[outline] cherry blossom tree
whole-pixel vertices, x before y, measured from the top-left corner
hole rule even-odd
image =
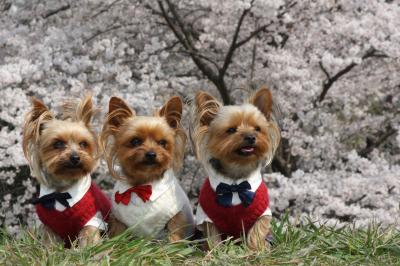
[[[41,98],[53,108],[57,109],[65,98],[81,96],[86,90],[92,91],[97,105],[101,110],[97,121],[99,130],[110,95],[115,95],[126,99],[138,113],[149,114],[168,97],[177,94],[188,100],[201,88],[219,97],[226,104],[239,103],[263,83],[270,87],[278,105],[276,115],[282,130],[282,142],[273,164],[267,171],[266,180],[270,188],[274,214],[278,216],[289,209],[293,219],[306,215],[334,222],[355,222],[365,226],[373,217],[387,224],[398,223],[400,184],[399,174],[400,170],[400,59],[400,5],[395,1],[330,0],[316,1],[280,0],[276,1],[246,0],[219,1],[163,0],[137,1],[122,0],[80,1],[20,0],[16,1],[0,0],[0,196],[3,200],[0,209],[0,219],[10,231],[17,230],[19,222],[33,224],[34,216],[29,201],[36,191],[37,183],[30,176],[21,150],[21,127],[24,114],[29,108],[29,97],[33,95]],[[204,174],[188,148],[181,180],[194,202]],[[103,162],[95,174],[97,182],[109,189],[113,183]]]

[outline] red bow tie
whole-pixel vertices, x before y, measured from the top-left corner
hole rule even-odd
[[[152,189],[151,185],[139,185],[141,186],[136,186],[129,189],[122,193],[116,192],[115,195],[115,200],[118,205],[121,201],[124,205],[128,205],[131,199],[131,194],[132,192],[136,193],[138,197],[139,197],[145,202],[149,200],[152,193]]]

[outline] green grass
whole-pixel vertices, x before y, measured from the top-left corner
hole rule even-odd
[[[373,224],[365,229],[356,229],[350,226],[339,228],[335,228],[323,225],[317,226],[311,222],[298,226],[291,225],[286,217],[282,221],[273,223],[274,245],[269,251],[257,252],[248,250],[245,245],[232,241],[223,242],[208,252],[201,251],[194,242],[185,242],[173,244],[130,238],[125,234],[112,239],[107,239],[98,245],[81,249],[64,249],[61,245],[45,246],[36,235],[25,230],[19,239],[13,238],[3,231],[0,236],[0,265],[141,265],[400,265],[400,232],[393,228],[384,228],[377,224]]]

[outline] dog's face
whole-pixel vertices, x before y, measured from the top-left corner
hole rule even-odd
[[[93,171],[97,163],[97,150],[98,150],[96,138],[90,127],[90,120],[93,113],[93,108],[91,98],[87,97],[77,105],[73,115],[63,115],[70,118],[60,120],[55,118],[44,104],[35,98],[33,101],[33,110],[28,114],[24,129],[24,151],[36,176],[40,176],[39,180],[45,181],[48,185],[58,188],[63,188],[69,186],[81,178],[87,175]]]
[[[132,177],[139,183],[144,183],[149,182],[162,175],[164,171],[171,167],[174,149],[174,133],[164,119],[157,117],[137,117],[128,119],[121,127],[121,129],[115,137],[115,149],[117,158],[124,173],[128,177]]]
[[[251,105],[243,105],[241,106],[225,106],[220,109],[216,117],[209,125],[209,140],[206,146],[212,156],[218,158],[228,163],[235,163],[241,165],[251,164],[258,161],[263,160],[267,152],[271,147],[271,141],[268,134],[268,124],[265,118],[257,108]]]
[[[57,120],[53,120],[44,124],[43,127],[40,138],[39,153],[40,159],[46,172],[57,179],[66,180],[70,179],[75,180],[85,176],[92,171],[96,164],[95,154],[97,149],[96,145],[96,141],[93,135],[86,127],[83,123]]]
[[[194,116],[195,130],[193,138],[198,155],[204,163],[209,164],[217,171],[228,177],[235,179],[244,177],[253,171],[263,163],[272,160],[273,155],[279,143],[279,130],[276,125],[271,119],[272,107],[272,97],[269,89],[261,89],[249,101],[249,103],[236,106],[223,106],[211,96],[203,92],[197,93],[195,101],[195,112]]]
[[[107,146],[108,137],[113,137],[113,143],[109,149],[105,148],[105,150],[108,155],[107,159],[111,173],[113,174],[113,164],[115,160],[120,166],[124,176],[133,185],[144,184],[160,178],[166,170],[172,167],[175,159],[176,150],[181,150],[182,143],[176,141],[182,112],[182,103],[179,97],[174,97],[170,99],[157,115],[149,117],[136,116],[133,110],[129,108],[123,100],[116,97],[112,97],[109,104],[109,112],[107,120],[102,133],[102,142],[104,147]]]

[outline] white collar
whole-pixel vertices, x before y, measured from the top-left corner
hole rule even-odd
[[[262,182],[262,180],[261,167],[259,167],[254,171],[246,178],[237,179],[233,179],[227,178],[217,173],[214,169],[210,168],[207,169],[211,186],[215,192],[217,186],[221,183],[225,183],[229,185],[235,184],[239,184],[244,181],[248,181],[251,187],[250,191],[251,191],[255,192],[258,188]]]
[[[152,193],[150,197],[150,201],[154,201],[159,197],[166,191],[174,185],[175,181],[175,176],[173,171],[172,168],[167,170],[166,170],[161,179],[157,180],[154,181],[143,185],[151,185],[152,189]],[[114,191],[119,191],[117,192],[122,193],[126,191],[132,187],[129,183],[124,180],[118,180],[115,185],[115,187]],[[131,200],[132,201],[134,197],[132,197]]]
[[[89,189],[91,185],[91,179],[90,175],[88,175],[78,180],[77,182],[67,189],[59,192],[67,192],[71,195],[71,199],[67,199],[68,202],[70,207],[71,207],[81,200],[86,193]],[[56,192],[56,189],[52,188],[50,188],[42,184],[40,186],[40,192],[39,197],[40,197]],[[63,211],[66,207],[61,204],[57,201],[56,200],[55,208],[59,211]]]

